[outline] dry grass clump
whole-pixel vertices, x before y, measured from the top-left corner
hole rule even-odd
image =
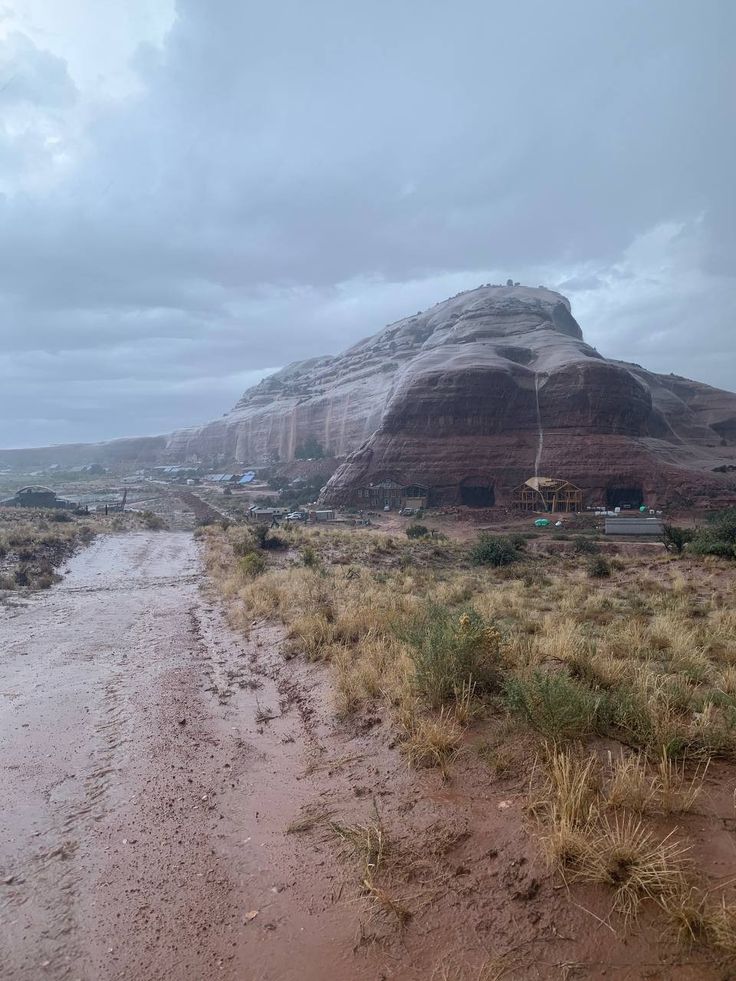
[[[672,814],[690,811],[699,799],[709,764],[699,765],[691,778],[686,777],[684,760],[679,762],[670,758],[663,752],[662,757],[654,771],[642,754],[621,754],[616,760],[610,759],[610,774],[607,787],[607,800],[613,807],[624,807],[639,813],[659,813]]]
[[[613,907],[627,919],[636,915],[643,899],[659,899],[678,887],[683,879],[688,846],[674,838],[674,830],[662,838],[658,837],[633,815],[616,816],[613,821],[606,819],[600,824],[593,826],[586,838],[585,852],[574,869],[574,878],[609,885],[614,889]]]
[[[612,802],[603,794],[600,764],[595,756],[583,757],[572,752],[553,749],[549,754],[546,779],[531,801],[532,810],[542,825],[542,841],[550,863],[561,870],[567,879],[607,885],[613,889],[613,908],[627,919],[637,915],[642,900],[658,900],[673,893],[684,881],[686,845],[675,839],[674,830],[663,837],[656,836],[637,815],[630,813],[608,815],[605,810]]]
[[[736,956],[736,904],[728,901],[722,896],[717,900],[712,897],[713,893],[684,881],[678,887],[662,896],[660,902],[680,942],[687,945],[700,945],[709,947],[731,958]]]
[[[393,919],[401,926],[405,925],[411,915],[407,907],[388,891],[382,879],[387,860],[392,853],[393,847],[374,802],[374,819],[364,824],[349,824],[337,821],[331,821],[329,826],[334,835],[342,842],[344,855],[358,860],[360,869],[360,882],[361,894],[369,899],[376,913]]]
[[[438,766],[443,776],[447,776],[450,763],[454,760],[462,744],[463,730],[452,709],[443,706],[437,715],[421,716],[415,719],[406,733],[402,747],[411,766],[418,768]]]

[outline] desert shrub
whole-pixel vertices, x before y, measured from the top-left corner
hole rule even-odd
[[[677,554],[682,554],[686,545],[693,539],[694,533],[691,529],[687,529],[665,523],[663,527],[662,541],[667,551],[674,552]]]
[[[432,706],[438,706],[451,700],[469,684],[474,684],[478,693],[491,690],[497,686],[500,678],[499,657],[500,636],[494,627],[488,623],[474,609],[453,610],[438,604],[429,604],[398,632],[409,643],[415,670],[415,684],[418,691]]]
[[[241,573],[248,578],[253,578],[259,575],[265,570],[266,564],[265,558],[259,553],[254,551],[247,554],[242,557],[238,564]]]
[[[263,524],[257,524],[253,530],[255,541],[259,548],[265,548],[269,533],[268,525]]]
[[[513,533],[508,536],[508,539],[514,548],[521,551],[526,549],[527,542],[529,535],[525,533]]]
[[[709,555],[736,560],[736,508],[731,508],[723,511],[717,512],[709,517],[709,527],[700,529],[694,533],[689,548],[692,553],[700,555]]]
[[[15,585],[23,587],[29,586],[31,580],[30,573],[27,567],[22,566],[14,572]]]
[[[313,546],[307,543],[302,550],[302,560],[304,565],[309,568],[317,567],[319,560],[318,556]]]
[[[591,560],[588,566],[588,573],[591,578],[607,578],[611,576],[612,569],[610,561],[603,556],[597,556]]]
[[[582,738],[589,735],[597,729],[600,698],[595,692],[563,671],[551,673],[537,670],[527,677],[513,677],[507,680],[505,687],[505,698],[510,709],[524,715],[529,723],[547,738],[556,741]]]
[[[268,526],[264,524],[258,524],[253,530],[254,539],[258,547],[265,550],[283,548],[287,546],[288,542],[282,537],[276,534],[272,534]]]
[[[508,537],[482,534],[472,549],[470,555],[473,564],[480,565],[490,565],[496,567],[508,565],[514,562],[520,557],[518,550]]]
[[[243,557],[255,551],[257,547],[255,538],[249,529],[239,529],[237,532],[233,531],[230,538],[233,552],[237,557]]]
[[[72,522],[73,520],[72,516],[66,511],[57,510],[53,512],[50,516],[50,521],[57,523],[65,523]]]
[[[142,512],[141,516],[141,520],[144,527],[149,530],[162,530],[166,528],[166,523],[162,517],[150,511],[147,510]]]
[[[425,525],[414,523],[407,527],[406,531],[407,537],[414,539],[426,537],[429,535],[429,530]]]
[[[599,545],[595,539],[581,535],[573,537],[573,549],[576,554],[581,554],[596,555],[600,550]]]

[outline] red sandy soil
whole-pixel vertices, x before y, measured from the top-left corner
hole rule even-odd
[[[232,633],[206,587],[197,544],[188,532],[147,532],[103,537],[71,559],[63,583],[19,606],[0,610],[0,745],[0,976],[6,981],[142,981],[368,981],[374,979],[476,978],[480,964],[494,963],[496,978],[716,979],[728,976],[699,954],[676,947],[658,919],[645,916],[629,935],[609,915],[610,896],[593,888],[570,891],[545,867],[524,813],[528,768],[513,765],[509,777],[496,778],[473,751],[460,758],[446,784],[436,771],[409,771],[381,707],[347,723],[336,720],[329,692],[329,668],[283,657],[280,627],[255,622],[248,640]],[[391,846],[381,886],[410,913],[403,926],[360,896],[360,869],[324,821],[292,835],[286,828],[312,809],[346,822],[368,822],[380,813]],[[683,820],[699,867],[721,881],[735,868],[733,805],[725,771],[711,767],[701,811]],[[519,761],[528,751],[520,739]]]

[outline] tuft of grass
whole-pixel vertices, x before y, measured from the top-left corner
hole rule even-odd
[[[613,906],[628,920],[637,914],[643,899],[659,899],[677,889],[683,881],[686,853],[690,848],[674,838],[674,830],[661,839],[644,825],[641,819],[632,815],[616,816],[613,821],[606,820],[588,834],[583,859],[575,870],[575,877],[587,881],[610,885],[614,890]]]
[[[663,751],[661,759],[654,771],[643,754],[628,755],[622,754],[617,760],[612,762],[607,797],[612,806],[624,807],[639,813],[660,813],[671,814],[691,811],[700,796],[708,765],[699,765],[690,780],[686,776],[684,759],[680,762],[674,760]]]
[[[443,777],[447,776],[450,764],[456,757],[462,743],[463,730],[452,710],[443,706],[438,714],[431,716],[423,716],[415,718],[402,745],[402,749],[406,754],[410,765],[417,768],[439,766]]]
[[[307,832],[322,824],[326,823],[330,818],[332,812],[327,809],[323,804],[319,803],[315,805],[309,805],[303,809],[299,817],[290,822],[286,829],[286,834],[299,834]]]
[[[342,842],[344,854],[358,860],[361,869],[360,876],[361,893],[370,900],[375,910],[379,913],[390,917],[403,927],[412,915],[407,907],[392,896],[379,880],[393,847],[374,802],[375,816],[373,820],[364,824],[348,824],[337,821],[331,821],[329,826],[334,835]]]

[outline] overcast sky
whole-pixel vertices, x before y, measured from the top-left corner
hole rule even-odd
[[[279,0],[0,0],[0,446],[20,446],[163,432],[218,417],[257,379],[289,361],[337,351],[394,320],[479,283],[512,278],[563,290],[589,341],[605,354],[736,390],[734,122],[736,9],[734,0],[454,0]]]

